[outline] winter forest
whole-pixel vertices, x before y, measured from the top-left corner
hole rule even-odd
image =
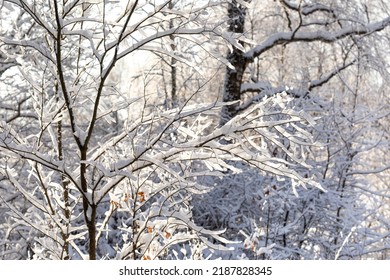
[[[91,0],[0,0],[0,259],[93,259],[173,260],[195,259],[304,260],[390,259],[390,1],[382,0]]]

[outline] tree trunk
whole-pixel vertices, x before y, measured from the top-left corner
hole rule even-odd
[[[177,88],[176,75],[177,77],[177,70],[176,65],[177,61],[172,55],[170,64],[171,70],[171,107],[174,108],[178,105]],[[176,46],[174,41],[175,39],[174,35],[170,35],[169,38],[171,42],[170,46],[171,46],[172,51],[175,52],[176,50]],[[170,19],[169,25],[169,29],[171,29],[175,27],[173,19]],[[173,9],[174,7],[174,3],[170,1],[169,5],[169,9]]]
[[[223,93],[223,102],[239,101],[241,97],[241,86],[242,80],[247,64],[247,62],[241,50],[233,46],[232,52],[227,55],[227,60],[234,66],[234,70],[226,66],[226,72]],[[242,34],[244,32],[246,12],[247,12],[246,8],[234,0],[228,5],[229,32]],[[223,125],[235,116],[239,111],[239,102],[233,104],[224,106],[221,113],[220,125]],[[246,2],[250,2],[252,0],[245,0]]]
[[[87,157],[87,147],[83,146],[80,150],[80,157],[81,161],[80,168],[80,180],[82,191],[84,192],[83,197],[83,207],[84,217],[87,227],[89,240],[88,251],[90,260],[96,260],[96,213],[97,207],[88,200],[87,191],[88,193],[88,183],[86,178],[87,170],[85,161]]]

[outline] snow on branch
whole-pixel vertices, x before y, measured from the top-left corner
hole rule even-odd
[[[281,2],[287,7],[292,10],[296,11],[300,11],[304,16],[309,15],[316,12],[325,12],[329,13],[334,14],[334,10],[332,8],[320,3],[312,3],[310,4],[306,3],[301,6],[291,2],[287,0],[282,0]]]
[[[112,68],[112,64],[116,61],[121,59],[131,53],[135,51],[140,49],[147,44],[161,38],[167,37],[171,35],[193,35],[207,33],[216,33],[216,29],[206,27],[192,28],[194,29],[188,28],[179,28],[175,27],[167,30],[158,32],[143,39],[134,44],[127,48],[119,52],[117,57],[115,61],[114,60],[108,66],[104,68],[101,75],[102,77],[106,76],[107,72]],[[225,39],[229,39],[230,43],[234,41],[233,39],[225,34]],[[113,44],[117,44],[117,42],[113,42],[106,48],[110,48]]]
[[[243,83],[241,86],[241,92],[242,94],[250,92],[259,92],[251,98],[239,106],[239,111],[244,111],[253,104],[261,100],[266,97],[270,97],[275,95],[281,92],[285,92],[290,96],[297,98],[307,96],[310,92],[310,91],[327,83],[334,77],[344,70],[357,62],[357,58],[351,61],[340,66],[336,68],[330,72],[323,75],[317,79],[310,81],[307,89],[303,89],[291,88],[283,85],[274,87],[268,82],[261,81],[254,83]]]
[[[54,58],[49,50],[40,44],[37,43],[31,40],[17,40],[11,39],[4,37],[0,37],[0,43],[13,46],[18,46],[26,48],[30,48],[34,49],[40,53],[42,55],[53,63],[55,63],[55,59]]]
[[[35,5],[35,2],[31,7],[26,1],[22,0],[4,0],[5,3],[10,3],[18,6],[23,10],[28,13],[31,17],[37,24],[43,28],[54,38],[56,33],[54,29],[44,20],[40,17],[39,13],[37,13]]]
[[[31,161],[46,167],[51,170],[60,172],[67,176],[75,185],[77,187],[78,185],[76,180],[66,168],[63,161],[59,161],[46,154],[40,153],[37,149],[34,144],[29,144],[26,140],[19,137],[17,132],[12,129],[8,124],[4,123],[0,123],[0,150],[10,152],[18,157]]]
[[[326,83],[335,76],[339,74],[340,72],[344,70],[350,66],[355,64],[357,61],[357,59],[352,60],[352,61],[334,69],[334,70],[324,75],[318,79],[314,80],[311,81],[308,88],[309,91],[317,87],[319,87]]]
[[[3,73],[10,68],[14,66],[20,65],[19,64],[16,60],[16,59],[10,57],[5,54],[0,50],[0,78],[2,74]]]
[[[234,162],[243,162],[264,172],[289,178],[297,184],[292,187],[311,185],[323,190],[320,184],[309,178],[304,178],[294,169],[296,165],[305,168],[311,168],[305,161],[304,150],[315,144],[309,132],[306,132],[305,127],[314,125],[314,121],[308,115],[301,111],[295,111],[284,106],[291,98],[285,93],[271,99],[261,100],[248,110],[238,115],[223,126],[214,129],[206,134],[193,128],[182,126],[176,130],[177,136],[185,140],[179,142],[170,140],[167,136],[175,122],[183,121],[188,116],[195,116],[200,112],[198,107],[192,112],[183,110],[179,115],[172,112],[171,121],[166,121],[166,115],[161,120],[157,117],[152,118],[154,124],[164,120],[169,124],[160,128],[161,132],[147,141],[146,145],[142,145],[140,137],[133,133],[131,141],[134,148],[133,155],[122,158],[106,167],[96,165],[103,173],[108,175],[105,183],[95,188],[96,192],[94,198],[95,203],[99,203],[106,195],[126,178],[133,180],[135,175],[144,170],[154,167],[169,174],[180,184],[186,185],[193,174],[192,172],[206,176],[211,173],[221,175],[228,170],[235,172],[240,172],[235,166]],[[194,162],[203,162],[205,169],[194,170],[188,173],[180,174],[171,165],[183,164],[190,167]],[[274,156],[270,151],[270,147],[276,147],[281,150],[287,155],[287,159],[281,159]],[[122,134],[115,142],[129,140]],[[291,149],[286,147],[285,141],[289,142]],[[273,109],[263,109],[268,107],[276,107]]]
[[[349,36],[352,35],[364,35],[380,31],[387,27],[390,23],[390,17],[389,17],[381,21],[370,24],[364,25],[359,25],[344,27],[337,31],[327,31],[323,30],[313,31],[301,31],[281,32],[273,34],[261,43],[255,47],[245,53],[244,56],[248,62],[253,62],[254,59],[273,47],[284,43],[297,42],[307,42],[320,41],[330,43]]]

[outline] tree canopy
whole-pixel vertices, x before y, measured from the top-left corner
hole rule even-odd
[[[117,1],[103,0],[2,0],[0,8],[0,259],[382,259],[389,259],[390,107],[388,61],[390,8],[385,1],[292,1],[210,0],[206,1],[154,0]]]

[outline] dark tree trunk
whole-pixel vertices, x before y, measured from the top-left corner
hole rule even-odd
[[[176,75],[177,71],[176,65],[177,61],[172,55],[170,64],[171,70],[171,107],[174,108],[178,105],[177,86],[176,78],[177,74]],[[174,35],[170,35],[169,37],[171,42],[171,48],[174,53],[176,50],[175,39]],[[174,20],[170,18],[169,27],[170,29],[174,28]],[[169,9],[173,9],[175,3],[170,1],[169,5]]]
[[[90,260],[96,260],[97,249],[96,246],[96,216],[97,206],[92,203],[91,205],[87,197],[88,188],[88,184],[86,176],[87,172],[87,166],[85,162],[84,162],[87,158],[87,149],[88,151],[86,144],[80,148],[80,154],[81,152],[80,158],[82,162],[80,165],[80,180],[82,191],[84,192],[83,199],[83,206],[84,218],[87,226],[88,232],[89,241],[88,250]]]
[[[226,67],[226,72],[223,93],[223,102],[239,101],[241,97],[241,86],[242,80],[247,64],[247,62],[241,50],[235,47],[234,46],[232,52],[227,55],[227,59],[235,68]],[[229,28],[229,32],[242,34],[244,32],[246,12],[247,12],[245,7],[239,4],[234,0],[228,5]],[[222,109],[220,123],[222,126],[226,123],[238,113],[239,109],[239,102],[233,104],[224,106]],[[250,2],[252,0],[246,0],[246,2]]]

